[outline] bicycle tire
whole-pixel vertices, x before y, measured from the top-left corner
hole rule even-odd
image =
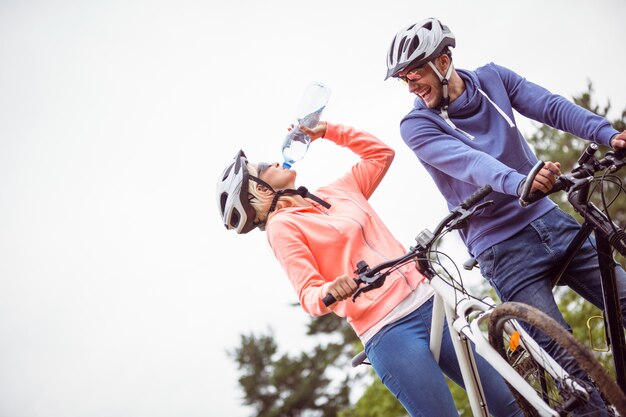
[[[539,394],[554,409],[563,415],[585,408],[585,414],[596,404],[572,405],[580,397],[568,384],[557,381],[546,371],[547,364],[538,362],[522,347],[520,351],[509,349],[510,336],[505,329],[505,324],[512,320],[520,324],[534,327],[552,339],[554,344],[567,352],[574,359],[574,364],[584,371],[591,381],[576,381],[589,388],[591,383],[600,394],[604,403],[600,405],[610,415],[618,414],[626,417],[626,396],[602,366],[593,356],[592,352],[583,346],[561,325],[542,311],[526,304],[514,302],[505,302],[495,308],[491,313],[489,325],[489,342]],[[518,404],[526,416],[538,416],[537,411],[514,388],[509,386]],[[522,342],[518,347],[525,346]]]

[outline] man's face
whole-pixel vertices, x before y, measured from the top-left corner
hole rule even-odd
[[[410,93],[419,96],[428,108],[437,108],[439,105],[443,96],[443,92],[440,80],[430,65],[424,65],[422,66],[399,74],[398,78],[407,83]]]

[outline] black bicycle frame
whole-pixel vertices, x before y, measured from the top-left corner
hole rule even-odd
[[[624,333],[620,301],[617,289],[615,274],[615,263],[613,259],[610,241],[615,238],[614,231],[618,229],[603,212],[593,204],[587,201],[587,196],[589,192],[589,184],[569,195],[568,199],[574,208],[585,220],[582,227],[568,247],[565,257],[566,261],[557,274],[555,284],[559,280],[570,262],[574,257],[584,242],[593,230],[596,240],[598,259],[601,276],[602,290],[604,305],[604,313],[607,330],[608,343],[612,348],[617,384],[626,394],[626,339]]]

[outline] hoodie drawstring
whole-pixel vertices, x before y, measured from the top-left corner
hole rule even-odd
[[[479,88],[478,89],[478,90],[494,107],[498,112],[507,122],[511,128],[515,127],[515,125],[508,115],[494,102],[490,99],[490,98],[484,91]]]

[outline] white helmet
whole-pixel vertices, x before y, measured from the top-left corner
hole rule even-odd
[[[388,70],[385,79],[392,77],[396,77],[399,73],[408,68],[414,68],[426,64],[442,54],[447,47],[455,47],[455,37],[448,27],[442,24],[438,19],[433,18],[429,18],[417,23],[409,26],[403,29],[396,34],[389,48],[387,56],[387,66]]]
[[[245,234],[252,230],[258,225],[253,222],[256,216],[256,212],[249,201],[248,190],[248,186],[251,175],[249,173],[247,167],[248,161],[244,152],[241,149],[235,156],[232,162],[225,169],[217,184],[217,191],[216,195],[219,209],[224,224],[227,229],[235,229],[238,234]]]
[[[245,234],[257,227],[265,231],[265,221],[254,222],[258,214],[250,203],[249,186],[249,180],[254,181],[270,190],[274,195],[267,214],[273,212],[280,197],[284,195],[298,195],[313,200],[328,209],[332,206],[320,198],[309,192],[307,188],[302,186],[297,189],[288,189],[274,190],[271,185],[257,177],[250,174],[247,167],[248,161],[244,152],[240,150],[223,172],[216,186],[216,194],[218,206],[224,224],[227,229],[235,229],[238,234]]]

